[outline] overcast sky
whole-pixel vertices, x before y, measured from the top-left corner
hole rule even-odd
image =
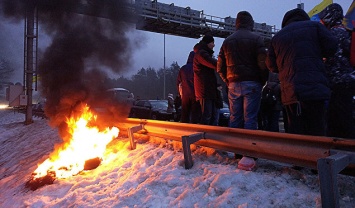
[[[315,6],[319,4],[322,0],[309,0],[305,1],[295,0],[240,0],[236,1],[228,0],[193,0],[195,1],[185,0],[174,1],[170,0],[158,0],[158,2],[165,3],[174,3],[175,6],[187,7],[188,5],[191,9],[198,10],[203,10],[204,14],[220,17],[224,18],[230,16],[235,18],[238,12],[244,10],[249,11],[253,17],[255,22],[274,26],[275,25],[277,29],[281,29],[281,25],[282,19],[285,13],[290,10],[297,7],[297,4],[304,3],[304,8],[307,13]],[[147,35],[147,42],[144,47],[136,52],[136,68],[151,66],[155,68],[162,68],[164,65],[164,35],[156,33],[138,31]],[[167,35],[165,37],[165,47],[166,67],[169,67],[173,61],[177,61],[180,66],[186,63],[187,57],[192,48],[200,39],[186,38],[177,36]],[[343,8],[345,14],[349,7],[352,1],[350,0],[335,0],[332,2],[340,4]],[[219,49],[224,39],[219,38],[215,38],[215,42],[214,55],[218,56]]]
[[[321,2],[321,0],[309,0],[305,1],[295,0],[240,0],[236,1],[228,0],[196,0],[192,1],[188,0],[181,0],[177,1],[169,0],[158,0],[158,2],[170,4],[172,3],[176,6],[185,7],[189,6],[191,9],[201,11],[205,14],[224,18],[230,16],[234,18],[239,11],[246,10],[250,12],[254,18],[255,22],[268,24],[280,29],[283,16],[287,11],[296,7],[298,3],[304,3],[304,8],[307,13],[315,6]],[[136,50],[133,56],[133,64],[130,71],[122,75],[129,77],[143,67],[151,67],[159,69],[164,67],[164,35],[162,34],[143,31],[135,31],[138,35],[139,39],[145,40],[141,48]],[[13,66],[16,70],[16,75],[12,82],[22,82],[23,76],[23,23],[7,25],[3,20],[0,23],[0,37],[3,41],[0,52],[0,56],[5,57],[11,61]],[[175,61],[181,66],[186,63],[187,57],[192,48],[200,39],[187,38],[169,35],[165,35],[165,63],[167,68]],[[334,0],[335,3],[339,3],[343,8],[345,14],[351,4],[352,0]],[[39,46],[42,47],[46,45],[48,39],[40,31],[39,36]],[[218,55],[219,49],[222,43],[223,39],[219,38],[215,38],[215,55]]]

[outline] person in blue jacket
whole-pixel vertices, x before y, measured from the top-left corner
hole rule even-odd
[[[179,120],[183,123],[199,123],[200,121],[200,117],[201,111],[200,104],[196,100],[194,86],[194,82],[193,61],[195,53],[195,51],[194,50],[189,53],[189,55],[187,61],[187,63],[180,68],[177,79],[177,88],[180,93],[181,101],[181,120]]]

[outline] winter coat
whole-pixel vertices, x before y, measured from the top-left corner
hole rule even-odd
[[[326,72],[329,79],[331,88],[353,90],[355,94],[355,72],[353,68],[350,63],[350,53],[351,35],[350,31],[347,30],[342,23],[343,17],[343,11],[340,5],[336,4],[331,4],[322,11],[319,16],[325,26],[330,30],[333,35],[338,41],[338,47],[336,53],[325,61],[326,67]]]
[[[325,71],[325,66],[322,59],[329,57],[335,53],[337,46],[337,41],[329,31],[321,24],[310,20],[306,12],[300,9],[293,9],[286,13],[282,22],[282,29],[272,38],[268,52],[266,63],[270,71],[278,73],[281,84],[281,97],[283,105],[287,105],[301,101],[320,100],[328,100],[330,97],[330,91],[327,77]]]
[[[266,110],[270,110],[281,111],[283,107],[282,108],[281,98],[280,81],[277,73],[274,73],[270,72],[268,78],[268,79],[262,91],[262,96],[261,105],[265,105],[261,107],[263,107],[270,108],[268,109],[263,109]],[[270,100],[269,96],[273,96],[273,100],[274,100],[272,105],[269,105],[270,101],[268,100]]]
[[[194,57],[193,63],[194,79],[194,84],[196,100],[203,99],[217,99],[217,94],[216,92],[217,88],[217,79],[215,73],[217,63],[216,59],[212,57],[214,51],[210,49],[204,41],[200,41],[197,47],[197,51]]]
[[[169,94],[167,99],[168,101],[167,113],[172,113],[174,108],[174,99],[172,95],[170,94]]]
[[[224,99],[223,98],[223,94],[222,90],[221,90],[217,88],[217,98],[215,104],[216,108],[220,109],[223,108],[223,103]]]
[[[254,24],[254,20],[241,19],[240,21],[245,24],[239,24],[236,31],[231,35],[225,39],[220,49],[217,65],[217,71],[224,82],[227,84],[231,82],[252,81],[256,81],[263,84],[267,79],[267,70],[264,63],[266,54],[266,49],[263,38],[259,35],[253,32],[252,31]]]
[[[177,88],[179,91],[179,85],[181,85],[181,90],[183,95],[181,95],[182,97],[187,99],[192,98],[190,99],[195,99],[194,80],[193,63],[194,55],[195,55],[194,51],[191,51],[188,57],[187,62],[187,63],[180,68],[177,79]]]

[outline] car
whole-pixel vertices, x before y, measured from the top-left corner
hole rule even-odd
[[[108,89],[107,91],[110,95],[113,98],[117,101],[125,103],[133,104],[134,100],[134,95],[128,90],[124,88],[110,88],[112,89]]]
[[[229,125],[230,114],[229,105],[225,102],[223,102],[223,108],[219,109],[219,118],[218,125],[221,126],[228,127]]]
[[[130,111],[129,117],[132,118],[148,119],[159,120],[164,120],[169,121],[174,120],[175,113],[175,109],[171,112],[167,112],[168,106],[168,101],[166,100],[137,100],[133,106],[132,107]]]

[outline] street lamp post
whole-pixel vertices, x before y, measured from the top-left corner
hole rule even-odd
[[[164,66],[163,66],[164,68],[163,72],[164,70],[164,80],[163,95],[163,99],[165,99],[166,91],[165,93],[166,88],[165,90],[166,86],[165,87],[166,83],[166,65],[165,64],[166,64],[165,49],[165,32],[164,34]]]

